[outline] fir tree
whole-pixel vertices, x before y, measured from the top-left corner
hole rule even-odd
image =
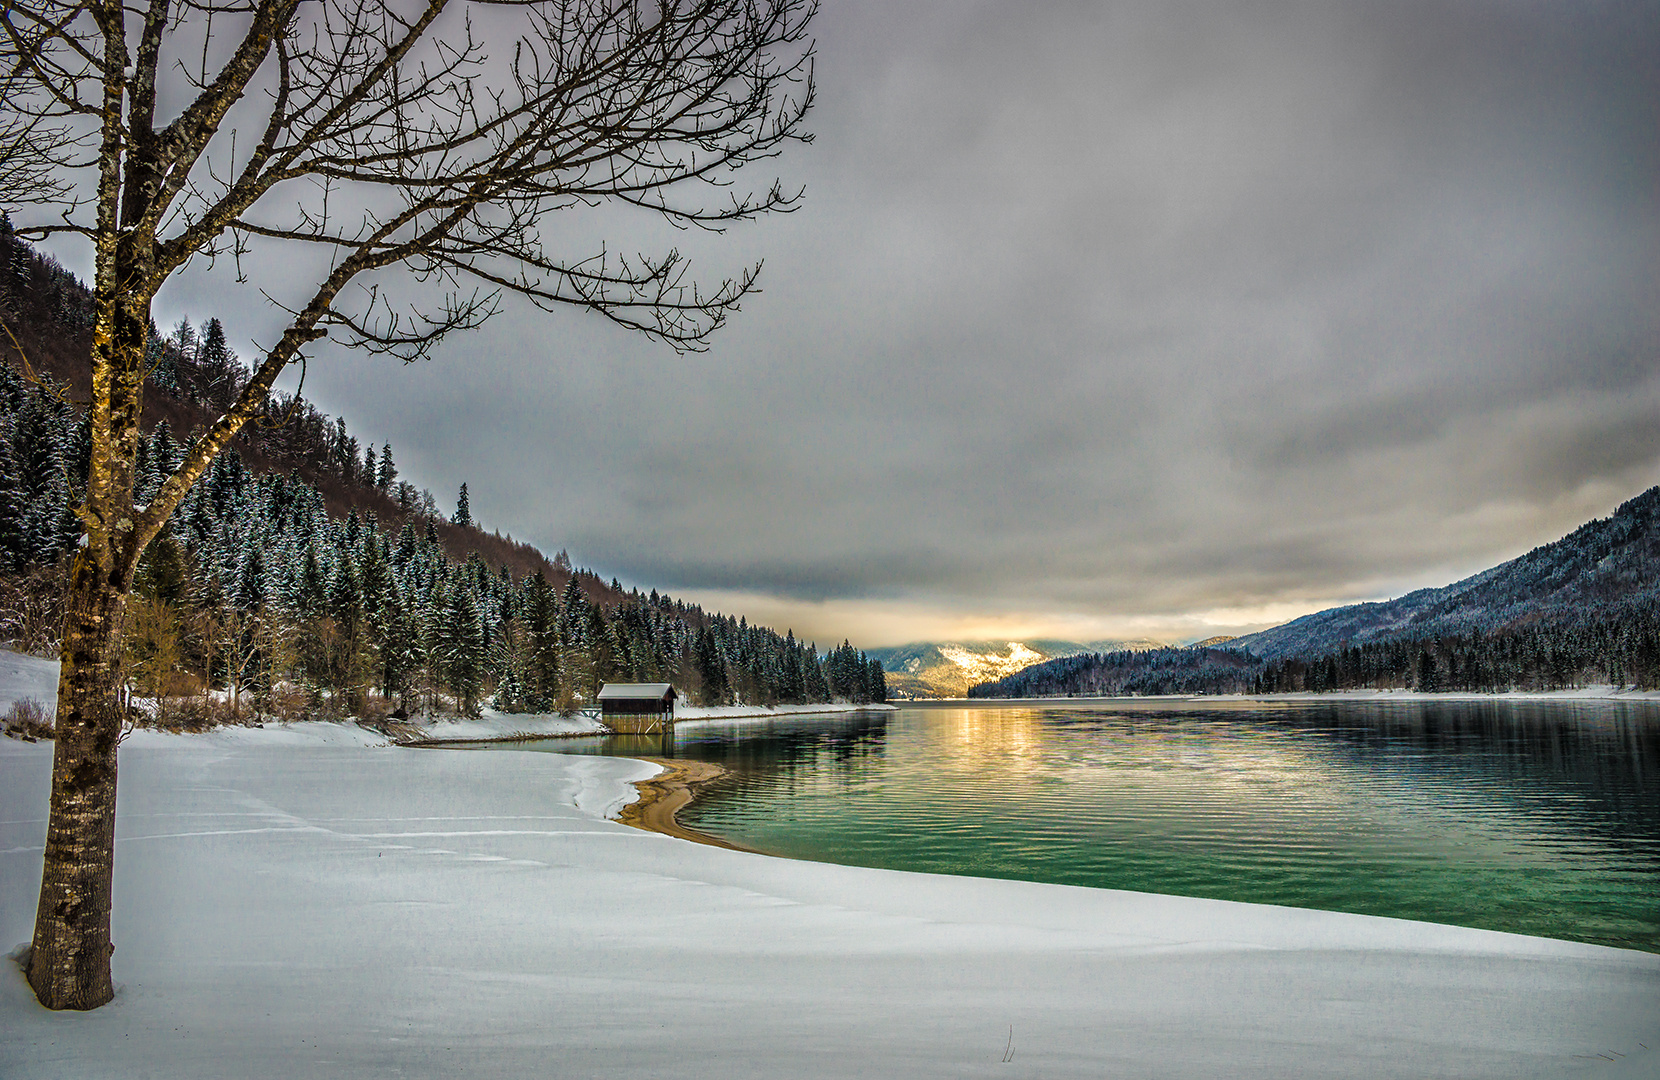
[[[14,441],[11,417],[0,417],[0,568],[17,574],[28,566],[30,559],[29,547],[26,541],[25,523],[26,491],[20,468],[13,450]],[[10,372],[9,365],[0,366],[0,373]]]
[[[444,607],[438,637],[438,653],[442,676],[446,686],[456,697],[458,709],[465,715],[474,715],[485,683],[488,665],[487,644],[481,612],[472,590],[463,582],[450,592],[448,604]]]
[[[879,660],[872,658],[866,658],[866,677],[864,701],[868,703],[886,703],[888,695],[884,670]]]
[[[198,400],[220,412],[230,409],[240,394],[246,374],[234,352],[229,348],[223,327],[219,319],[211,317],[202,329],[195,365]]]
[[[538,568],[527,584],[524,607],[527,626],[529,660],[526,673],[526,699],[533,711],[543,711],[555,708],[559,693],[560,655],[559,613],[557,599],[542,570]]]
[[[463,482],[460,486],[456,512],[452,520],[454,524],[464,528],[470,528],[474,525],[470,512],[467,484]]]
[[[727,705],[730,700],[730,691],[724,663],[720,655],[718,645],[713,634],[706,628],[700,631],[696,640],[695,653],[696,670],[702,684],[703,705]]]
[[[816,650],[816,645],[810,645],[803,651],[803,668],[805,680],[804,687],[805,697],[808,702],[829,702],[832,698]]]

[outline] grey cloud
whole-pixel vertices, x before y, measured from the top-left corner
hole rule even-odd
[[[1349,595],[1466,570],[1548,539],[1660,478],[1660,382],[1660,9],[1648,3],[1344,2],[1321,0],[1013,4],[836,0],[822,11],[818,142],[777,165],[810,193],[801,213],[720,237],[672,238],[713,267],[765,255],[764,287],[707,354],[681,358],[594,321],[511,310],[415,370],[352,360],[312,366],[307,388],[377,441],[391,438],[404,468],[447,499],[463,478],[484,521],[642,585],[986,609],[1141,616]],[[258,305],[216,276],[194,278],[167,298],[177,310],[259,322]]]

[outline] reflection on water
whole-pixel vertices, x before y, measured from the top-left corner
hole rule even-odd
[[[908,706],[895,713],[682,725],[668,740],[585,740],[584,752],[671,755],[719,762],[731,772],[681,815],[687,823],[766,851],[833,862],[1140,890],[1362,912],[1540,934],[1660,951],[1660,706],[1622,702],[1217,702],[1135,701]]]

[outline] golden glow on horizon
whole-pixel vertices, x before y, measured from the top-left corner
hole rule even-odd
[[[968,613],[913,601],[855,600],[804,601],[766,594],[729,590],[690,590],[683,597],[701,604],[706,610],[738,615],[780,631],[793,630],[798,638],[816,642],[823,651],[846,639],[861,649],[896,646],[916,642],[980,641],[1023,642],[1046,639],[1086,642],[1101,640],[1152,640],[1178,644],[1222,634],[1241,635],[1274,626],[1311,612],[1353,601],[1326,598],[1243,607],[1220,607],[1194,612],[1138,616],[1099,616],[1076,613],[1042,613],[1013,611]]]

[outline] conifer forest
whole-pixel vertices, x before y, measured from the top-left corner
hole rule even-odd
[[[127,623],[126,682],[157,724],[187,727],[233,719],[474,714],[485,704],[506,712],[568,711],[591,702],[604,681],[670,682],[697,705],[885,701],[882,666],[846,642],[821,656],[814,644],[653,592],[642,593],[477,526],[463,484],[454,514],[443,514],[432,494],[400,476],[391,445],[361,446],[342,418],[331,418],[297,395],[273,393],[260,423],[246,430],[193,489],[140,564]],[[81,531],[72,508],[86,480],[89,427],[77,400],[92,306],[85,287],[61,266],[16,237],[0,218],[0,315],[9,336],[6,352],[24,363],[0,363],[0,643],[48,656],[57,648],[64,574]],[[218,319],[150,331],[145,437],[139,452],[140,503],[181,458],[194,432],[238,397],[248,376]]]

